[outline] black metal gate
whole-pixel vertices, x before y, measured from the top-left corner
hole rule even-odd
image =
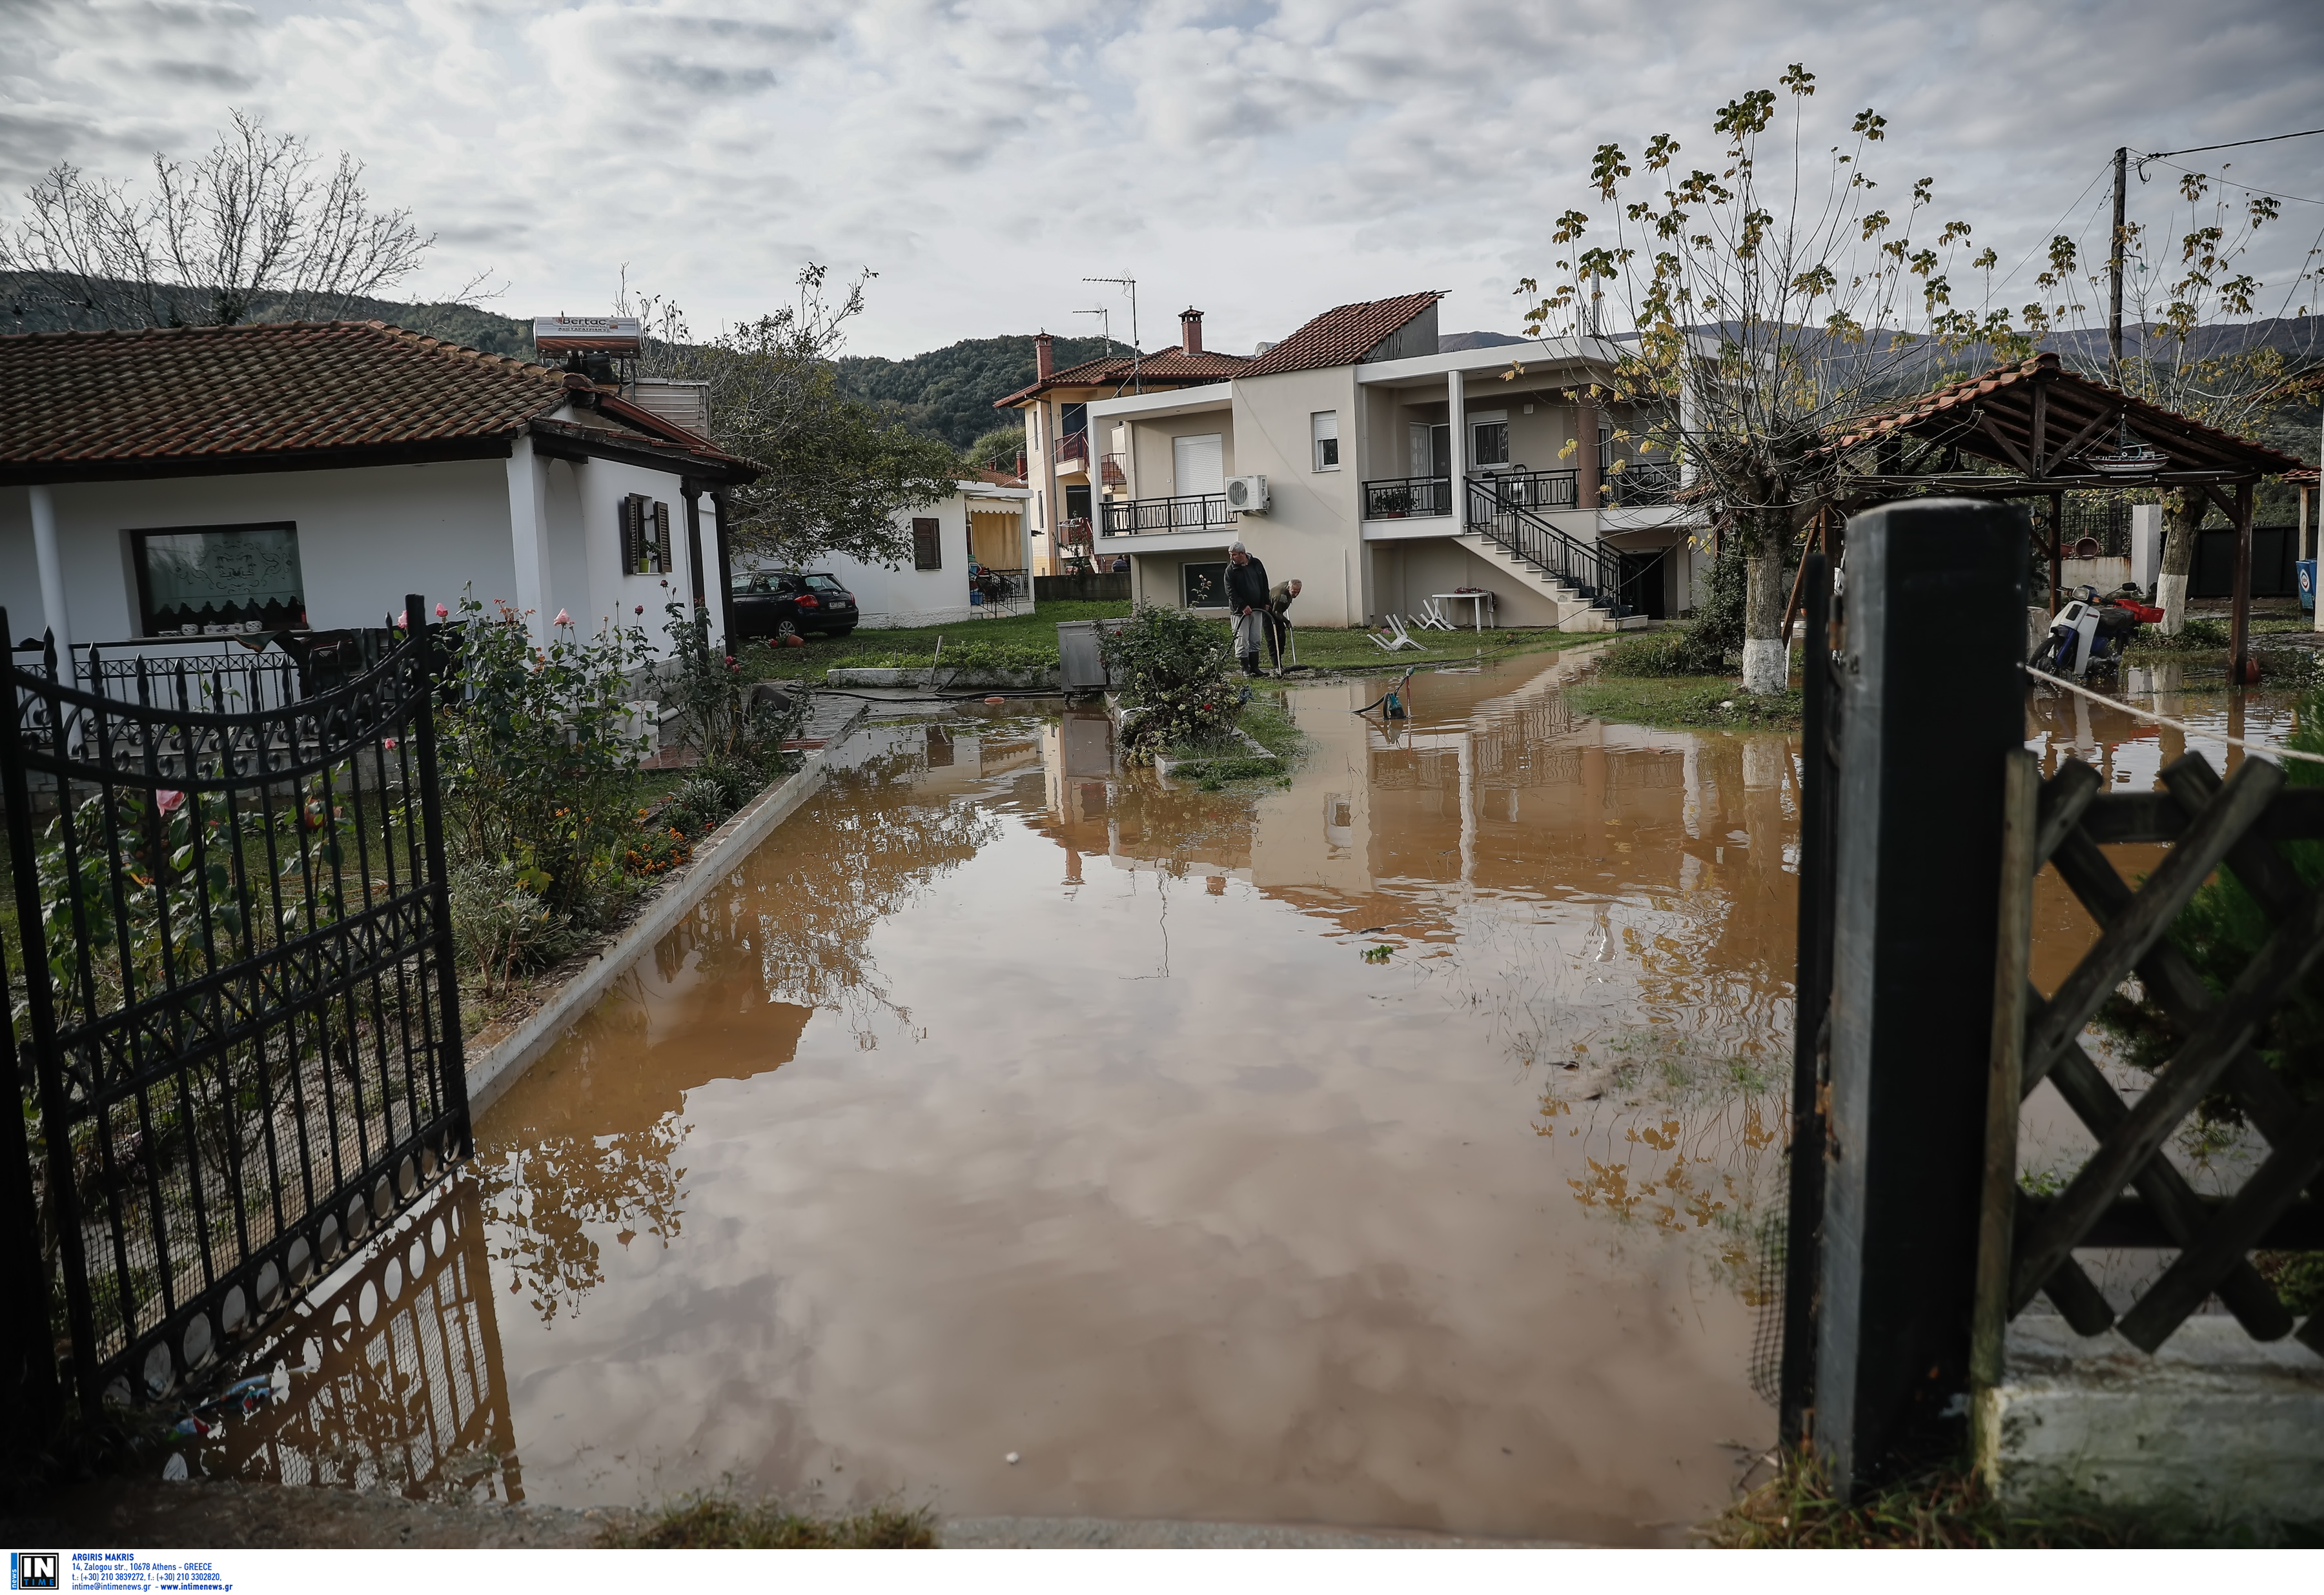
[[[430,709],[434,657],[422,599],[410,597],[411,625],[368,670],[311,696],[221,712],[231,696],[182,663],[76,685],[53,659],[4,666],[8,715],[0,742],[30,1035],[23,1084],[36,1094],[29,1173],[52,1334],[71,1343],[70,1379],[81,1406],[160,1398],[254,1333],[471,1148]]]

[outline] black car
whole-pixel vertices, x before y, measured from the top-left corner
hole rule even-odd
[[[855,629],[859,616],[854,596],[829,574],[784,571],[756,571],[734,575],[732,585],[735,627],[741,638],[778,638],[802,633],[819,633],[831,637],[845,637]]]

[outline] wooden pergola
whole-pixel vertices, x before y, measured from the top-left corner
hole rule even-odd
[[[2254,502],[2259,480],[2303,469],[2301,461],[2065,371],[2055,354],[2046,353],[1909,399],[1888,410],[1853,422],[1837,447],[1854,467],[1845,471],[1839,507],[1848,512],[1899,497],[1941,494],[1997,498],[2047,497],[2051,505],[2052,610],[2059,606],[2062,561],[2063,499],[2069,491],[2198,489],[2227,513],[2237,532],[2230,649],[2232,680],[2255,678],[2248,641]],[[2122,458],[2125,430],[2154,456],[2145,465]]]

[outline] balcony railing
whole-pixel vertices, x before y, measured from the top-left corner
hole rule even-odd
[[[1229,509],[1224,493],[1112,502],[1103,505],[1102,534],[1107,537],[1231,529],[1237,524],[1236,512]]]
[[[1411,477],[1363,483],[1365,520],[1375,520],[1450,515],[1451,512],[1451,484],[1448,477]]]
[[[1057,465],[1077,460],[1086,466],[1089,456],[1089,443],[1088,435],[1085,429],[1054,438],[1052,449],[1052,462]]]
[[[1630,460],[1618,472],[1608,471],[1602,478],[1606,507],[1637,508],[1664,506],[1675,502],[1683,483],[1679,466],[1667,463],[1650,463]]]
[[[1128,481],[1125,453],[1114,452],[1101,456],[1101,469],[1103,486],[1108,488],[1127,486]]]
[[[1060,547],[1080,546],[1086,547],[1092,542],[1093,526],[1089,517],[1073,517],[1061,521],[1057,530],[1057,541]]]
[[[1520,471],[1475,477],[1480,487],[1490,493],[1498,503],[1526,511],[1569,510],[1578,507],[1578,478],[1575,471]]]

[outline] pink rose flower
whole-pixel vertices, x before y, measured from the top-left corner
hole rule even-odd
[[[434,608],[435,616],[440,621],[448,618],[448,609],[447,605],[439,602]]]
[[[403,612],[400,612],[394,622],[396,627],[400,629],[409,628],[408,609]]]
[[[569,626],[572,622],[567,610],[560,608],[552,623],[559,627]]]
[[[185,795],[183,791],[172,789],[160,789],[155,794],[157,810],[163,815],[172,814],[183,805]]]

